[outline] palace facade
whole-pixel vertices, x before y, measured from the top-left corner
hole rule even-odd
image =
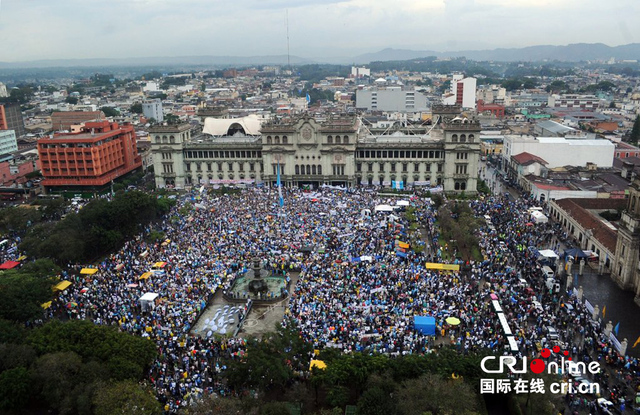
[[[205,124],[204,132],[192,137],[190,125],[152,127],[150,131],[156,183],[158,188],[167,187],[184,188],[190,186],[225,184],[276,184],[279,169],[282,186],[309,186],[314,188],[324,184],[343,186],[374,185],[391,187],[440,186],[447,192],[476,193],[478,161],[480,153],[479,122],[459,116],[459,107],[433,106],[434,126],[397,127],[383,131],[371,131],[357,116],[341,117],[319,120],[306,115],[291,120],[256,124],[256,118],[220,119]]]

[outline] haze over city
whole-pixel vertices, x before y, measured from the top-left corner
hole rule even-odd
[[[391,2],[379,0],[262,1],[242,0],[233,2],[197,0],[187,2],[175,0],[115,0],[107,2],[92,0],[5,0],[0,5],[0,36],[8,46],[0,56],[0,62],[10,62],[49,59],[115,58],[163,56],[222,55],[242,56],[287,54],[286,16],[288,11],[290,54],[311,59],[345,57],[390,48],[447,51],[520,47],[545,44],[556,45],[599,42],[614,46],[640,41],[632,19],[640,13],[640,4],[633,0],[624,0],[608,4],[606,18],[602,17],[602,2],[594,0],[529,1],[517,0],[425,0],[418,2],[403,0]]]

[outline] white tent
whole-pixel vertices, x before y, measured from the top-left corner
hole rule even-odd
[[[538,251],[540,255],[545,257],[548,258],[558,258],[558,256],[554,251],[549,249],[544,249],[546,250],[542,250]]]
[[[401,201],[397,201],[396,204],[398,206],[408,206],[410,205],[409,201],[405,200],[399,200]]]
[[[538,211],[532,211],[531,214],[532,221],[533,221],[536,223],[546,223],[548,222],[548,218],[542,213]]]
[[[391,212],[394,210],[392,206],[384,204],[380,204],[382,205],[377,205],[375,208],[375,212]]]
[[[203,133],[215,136],[226,136],[231,128],[238,129],[240,126],[246,135],[255,136],[260,134],[262,120],[256,114],[251,114],[245,117],[228,119],[216,118],[205,118],[204,124]]]
[[[148,292],[139,298],[139,299],[141,306],[141,308],[143,312],[151,310],[155,307],[155,301],[159,294],[155,293]]]

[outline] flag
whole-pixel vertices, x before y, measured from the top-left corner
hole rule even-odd
[[[603,320],[605,318],[606,310],[606,304],[603,308],[602,312],[603,316]]]
[[[578,284],[578,275],[577,272],[574,276],[574,286],[576,286],[577,288]]]
[[[615,331],[616,336],[618,336],[619,326],[620,326],[620,322],[618,322],[614,328],[614,333]]]
[[[279,197],[279,203],[280,207],[283,207],[284,202],[283,201],[282,190],[281,186],[280,171],[280,164],[278,164],[277,167],[277,182]]]
[[[633,348],[635,348],[639,343],[640,345],[640,335],[632,347]]]

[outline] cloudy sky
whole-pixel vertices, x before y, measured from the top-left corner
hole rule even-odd
[[[640,0],[618,0],[604,2],[600,0],[0,0],[0,61],[9,62],[45,59],[219,55],[245,56],[287,54],[286,15],[288,10],[290,54],[307,58],[351,56],[380,50],[387,47],[437,51],[530,46],[544,44],[559,45],[582,42],[591,43],[600,42],[613,46],[640,41],[637,19],[640,14]]]

